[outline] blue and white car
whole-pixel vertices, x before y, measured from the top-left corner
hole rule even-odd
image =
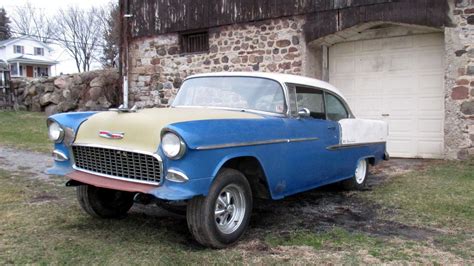
[[[102,218],[123,217],[135,202],[154,203],[175,209],[182,205],[186,214],[189,229],[197,241],[203,245],[215,248],[225,247],[237,241],[248,227],[254,198],[279,199],[338,181],[353,189],[361,189],[366,185],[369,166],[389,158],[385,148],[389,128],[385,122],[355,118],[342,94],[333,86],[325,82],[305,77],[281,74],[233,72],[194,75],[184,81],[171,108],[137,109],[117,109],[104,112],[85,112],[57,114],[48,118],[49,135],[54,144],[54,166],[49,173],[68,177],[67,186],[76,186],[79,203],[88,214]]]

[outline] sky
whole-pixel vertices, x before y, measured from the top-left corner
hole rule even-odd
[[[7,14],[11,14],[16,7],[25,6],[28,1],[36,8],[41,9],[47,14],[53,16],[60,9],[66,8],[71,5],[86,9],[95,6],[95,7],[104,6],[111,2],[118,2],[118,0],[0,0],[0,7],[5,7]],[[52,59],[59,61],[58,65],[52,67],[52,75],[58,75],[61,73],[75,73],[77,70],[75,63],[71,56],[63,49],[57,45],[50,45],[53,50],[54,50]],[[100,64],[94,64],[92,68],[100,68]]]

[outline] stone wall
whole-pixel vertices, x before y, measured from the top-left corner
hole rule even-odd
[[[474,1],[470,0],[454,0],[452,4],[452,19],[455,27],[445,27],[446,57],[446,94],[445,140],[446,154],[448,158],[456,158],[465,159],[470,155],[474,155]]]
[[[31,111],[44,112],[48,115],[60,112],[94,110],[105,110],[111,107],[116,107],[119,103],[121,90],[120,87],[120,78],[117,70],[102,70],[70,75],[65,75],[58,77],[31,79],[14,79],[12,82],[12,87],[15,110],[27,110]]]
[[[302,32],[303,18],[298,17],[268,20],[256,23],[226,26],[209,29],[209,52],[192,54],[180,54],[179,34],[167,34],[145,39],[137,39],[131,44],[130,59],[130,96],[131,106],[135,103],[140,107],[146,107],[157,106],[161,107],[169,105],[169,100],[177,91],[183,78],[193,74],[208,72],[233,71],[263,71],[296,74],[302,74],[304,67],[304,58],[306,47]]]

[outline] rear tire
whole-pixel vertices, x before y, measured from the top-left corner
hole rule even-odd
[[[233,169],[222,169],[211,186],[209,193],[206,197],[201,196],[193,198],[188,202],[187,209],[187,221],[189,230],[197,241],[204,246],[215,248],[224,248],[236,242],[244,233],[249,223],[252,207],[252,191],[247,179],[241,172]]]
[[[81,185],[76,188],[77,198],[82,208],[91,216],[99,218],[121,218],[125,217],[127,213],[132,206],[134,193],[127,192],[96,187],[89,185]]]
[[[342,182],[343,187],[348,190],[362,190],[366,188],[367,184],[367,180],[369,164],[367,159],[360,159],[357,164],[357,166],[355,170],[354,176],[351,178]]]

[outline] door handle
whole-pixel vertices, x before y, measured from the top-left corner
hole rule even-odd
[[[391,115],[389,114],[382,114],[383,117],[387,117]]]

